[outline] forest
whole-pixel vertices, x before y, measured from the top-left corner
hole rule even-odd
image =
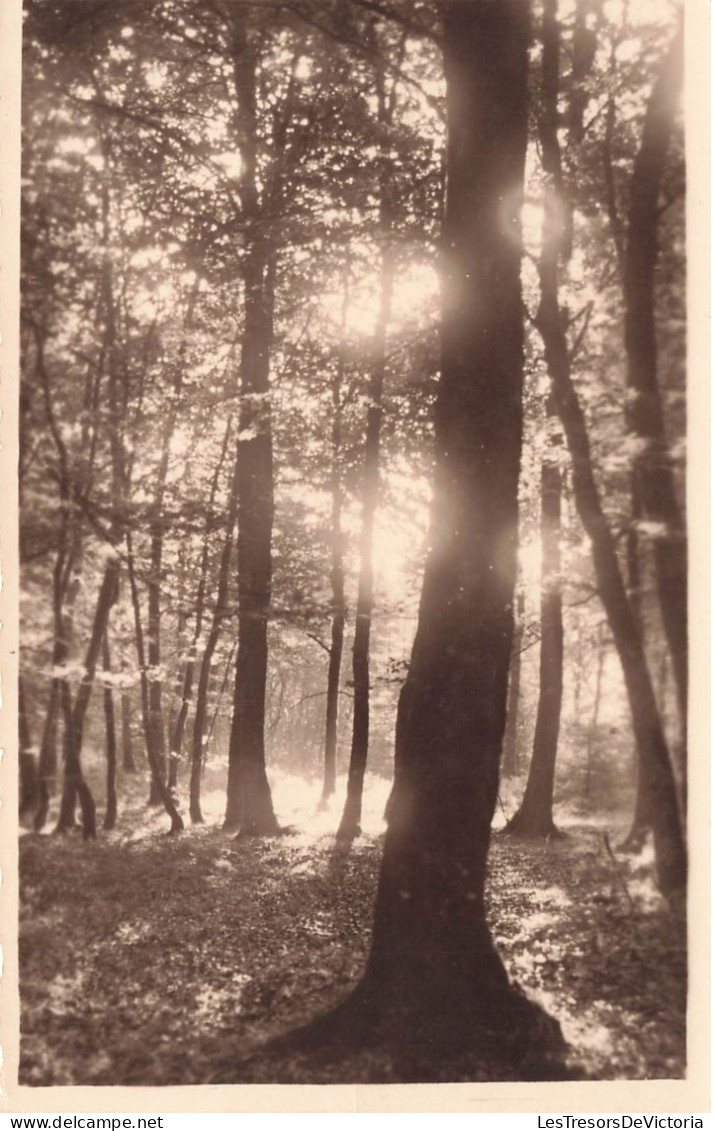
[[[682,108],[684,12],[675,0],[25,0],[23,16],[20,459],[20,1082],[31,1086],[679,1079],[686,1077],[688,585],[686,505],[686,164]]]

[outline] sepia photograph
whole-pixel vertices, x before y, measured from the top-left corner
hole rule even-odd
[[[18,453],[17,739],[5,744],[18,809],[18,1083],[25,1089],[256,1085],[488,1084],[683,1081],[690,1077],[690,1008],[705,1011],[708,839],[707,639],[695,664],[688,643],[709,615],[691,590],[689,418],[706,418],[706,398],[687,400],[690,347],[690,90],[697,80],[684,65],[688,12],[680,0],[23,0]],[[702,979],[690,986],[691,945],[704,953]],[[698,711],[690,711],[689,673],[699,680]],[[692,487],[709,498],[706,467]],[[701,902],[686,899],[693,872]]]

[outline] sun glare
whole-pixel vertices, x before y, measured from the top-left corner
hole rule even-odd
[[[536,257],[540,253],[542,238],[542,230],[544,211],[542,203],[531,200],[526,200],[521,209],[522,235],[525,250]]]
[[[518,558],[522,582],[525,588],[536,586],[539,582],[541,573],[542,545],[540,537],[533,537],[522,542],[519,547]]]
[[[401,332],[408,326],[420,320],[437,301],[440,287],[438,272],[431,263],[411,263],[401,268],[396,277],[392,297],[388,333],[391,337]],[[373,336],[380,307],[379,280],[377,270],[362,274],[352,287],[346,318],[346,332],[349,337],[366,338]],[[342,290],[330,290],[323,293],[317,301],[318,308],[325,319],[337,332],[341,324],[344,298]]]

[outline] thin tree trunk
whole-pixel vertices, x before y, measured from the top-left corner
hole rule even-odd
[[[103,179],[101,207],[104,256],[99,289],[99,318],[104,317],[100,357],[96,370],[89,373],[85,387],[84,419],[80,449],[90,448],[82,478],[85,498],[90,491],[97,444],[97,430],[90,423],[96,416],[100,399],[102,378],[106,369],[108,380],[109,436],[111,455],[111,497],[112,509],[108,534],[108,555],[98,596],[90,638],[84,661],[84,672],[73,706],[68,683],[63,680],[60,696],[65,725],[64,742],[64,781],[57,832],[73,826],[76,799],[80,804],[84,840],[96,837],[96,808],[92,794],[83,776],[81,761],[85,717],[90,701],[96,669],[112,608],[118,597],[120,565],[116,547],[120,539],[123,461],[116,453],[123,451],[120,438],[123,420],[118,408],[120,379],[118,371],[116,324],[112,288],[112,257],[110,253],[110,214],[109,175]],[[66,449],[53,420],[51,424],[62,463],[62,494],[68,500],[76,486],[70,487]],[[75,569],[82,549],[82,530],[76,528],[67,571]],[[108,171],[111,156],[109,143],[102,134],[102,147]],[[71,629],[66,627],[63,633],[65,649],[69,648]],[[71,627],[74,602],[72,598],[68,619]],[[80,581],[77,576],[72,584],[77,587]],[[44,359],[41,353],[41,365],[44,372]],[[92,427],[90,443],[87,431]]]
[[[506,726],[503,744],[502,775],[507,778],[517,775],[519,768],[518,725],[523,637],[523,624],[524,602],[522,594],[518,594],[517,609],[509,674],[509,685]]]
[[[205,755],[208,690],[211,671],[211,663],[215,645],[210,649],[206,647],[201,662],[196,696],[193,729],[190,786],[189,812],[193,824],[203,824],[203,818],[200,801],[201,779]]]
[[[169,788],[173,790],[177,787],[179,768],[190,702],[192,696],[195,661],[191,658],[186,661],[183,672],[177,674],[175,685],[175,695],[179,702],[178,710],[171,721],[170,734],[170,745]]]
[[[324,772],[322,792],[319,805],[320,809],[325,809],[336,788],[336,773],[337,749],[339,693],[345,622],[345,615],[343,611],[334,611],[332,618],[328,668],[324,758]],[[333,586],[333,597],[336,609],[339,598],[339,582]],[[343,594],[343,577],[341,589]]]
[[[508,824],[506,832],[528,836],[549,837],[559,835],[553,819],[554,784],[563,686],[563,635],[560,548],[561,475],[555,454],[553,459],[551,453],[543,462],[541,489],[541,537],[542,541],[540,679],[539,698],[532,757],[524,796],[521,805]],[[548,419],[555,409],[553,404],[548,411]]]
[[[382,247],[380,273],[379,307],[372,344],[362,486],[362,506],[359,551],[359,574],[353,648],[353,676],[354,696],[352,739],[345,806],[337,835],[338,839],[349,840],[359,835],[364,781],[368,757],[370,714],[370,642],[374,595],[373,536],[379,489],[380,440],[383,411],[383,393],[386,368],[386,341],[397,261],[392,232],[390,168],[387,138],[395,106],[396,79],[387,99],[384,63],[378,63],[376,73],[378,120],[382,142],[379,173],[379,234]]]
[[[331,384],[332,406],[331,463],[331,561],[330,580],[332,592],[332,615],[327,684],[323,784],[319,807],[324,809],[335,792],[339,711],[339,693],[346,613],[342,522],[341,443],[342,421],[342,388],[345,368],[346,328],[349,300],[348,274],[346,272],[341,317],[339,354]]]
[[[132,774],[136,773],[136,765],[134,756],[133,743],[131,731],[131,702],[128,694],[122,692],[121,697],[121,732],[122,754],[122,768],[124,772]]]
[[[644,634],[644,624],[642,614],[641,570],[639,555],[639,540],[637,524],[641,516],[641,509],[636,480],[632,478],[631,503],[632,508],[631,519],[626,537],[627,588],[627,592],[632,612],[643,638]]]
[[[43,395],[47,421],[57,454],[57,478],[61,505],[60,516],[59,542],[52,578],[52,596],[54,639],[52,657],[53,670],[65,664],[69,656],[73,633],[74,607],[80,584],[79,567],[82,553],[83,531],[76,517],[78,500],[89,495],[96,451],[96,429],[91,426],[98,395],[107,344],[106,334],[103,342],[98,365],[89,367],[85,384],[80,443],[80,450],[88,452],[82,469],[70,470],[69,454],[57,421],[49,370],[45,358],[45,338],[42,330],[35,325],[36,369]],[[71,696],[65,678],[53,675],[46,721],[40,750],[38,804],[33,824],[37,832],[45,825],[49,808],[50,790],[56,776],[57,762],[56,750],[59,710],[64,718],[65,732],[70,728]],[[71,814],[66,810],[65,819],[70,823],[74,823],[74,806],[72,802]]]
[[[225,535],[220,559],[215,606],[209,632],[200,666],[195,708],[192,748],[190,788],[190,814],[193,824],[203,823],[200,801],[200,790],[207,738],[207,721],[208,695],[213,657],[221,635],[223,621],[226,615],[229,592],[230,571],[234,542],[234,533],[238,509],[238,474],[237,463],[234,467],[229,493]]]
[[[564,428],[572,461],[574,494],[579,516],[592,544],[592,552],[599,593],[608,618],[624,674],[645,789],[653,811],[653,826],[659,885],[665,894],[686,886],[686,857],[670,760],[641,639],[619,567],[614,539],[604,514],[594,476],[588,435],[584,415],[572,380],[570,356],[558,298],[558,265],[562,236],[561,209],[568,204],[563,190],[557,124],[559,31],[556,0],[546,0],[543,27],[543,85],[548,90],[548,111],[540,121],[543,167],[550,183],[545,198],[543,248],[539,268],[541,294],[536,323],[544,344],[545,359],[554,387],[558,411]]]
[[[60,679],[52,678],[49,700],[43,729],[38,766],[38,804],[33,820],[34,831],[39,831],[44,827],[48,815],[51,795],[55,788],[57,769],[57,739],[58,735]]]
[[[19,798],[19,813],[21,817],[29,811],[34,811],[39,799],[37,768],[33,751],[24,685],[21,674],[18,678],[18,726],[19,748],[20,789]]]
[[[645,648],[644,622],[642,615],[641,572],[639,556],[639,540],[637,523],[641,517],[641,510],[637,480],[634,474],[631,485],[632,507],[632,515],[626,539],[626,550],[628,594],[633,616],[641,635],[642,644]],[[638,851],[651,829],[650,817],[647,813],[647,796],[644,786],[644,778],[637,763],[635,772],[636,776],[636,785],[634,811],[630,831],[620,847],[625,851]]]
[[[585,420],[572,380],[565,336],[551,282],[545,275],[543,279],[542,304],[537,324],[543,338],[548,367],[555,385],[559,413],[563,423],[573,464],[573,484],[579,515],[591,542],[599,593],[605,608],[624,673],[645,788],[649,794],[654,815],[654,834],[659,882],[664,893],[685,886],[686,859],[669,756],[640,636],[627,596],[617,559],[615,543],[602,509],[594,477]]]
[[[209,561],[209,544],[210,518],[214,510],[220,476],[227,451],[231,430],[231,420],[228,420],[224,436],[219,459],[216,464],[211,482],[196,601],[195,624],[188,658],[185,664],[182,684],[180,690],[180,705],[171,742],[171,751],[180,755],[194,686],[197,647],[202,633],[205,608]],[[191,820],[195,823],[203,823],[200,811],[200,774],[202,763],[202,745],[199,750],[196,782],[193,775],[194,758],[192,754],[191,763],[190,806]],[[198,732],[202,738],[205,719],[205,696],[207,689],[207,678],[203,692],[202,719]],[[235,519],[233,515],[229,537],[232,539]]]
[[[370,643],[374,593],[373,552],[373,533],[378,500],[380,437],[383,408],[383,391],[386,363],[386,333],[390,312],[395,270],[395,253],[388,248],[382,256],[380,305],[373,345],[372,364],[369,386],[363,480],[360,546],[360,564],[353,647],[353,674],[354,698],[352,740],[345,807],[337,835],[339,839],[351,839],[359,834],[364,780],[368,756],[370,712]]]
[[[154,523],[151,538],[149,576],[147,586],[148,598],[147,621],[147,647],[149,712],[148,723],[151,735],[150,741],[161,777],[152,774],[148,802],[152,806],[160,805],[162,796],[158,780],[166,781],[166,753],[162,698],[162,682],[158,674],[161,657],[160,628],[160,585],[163,538],[162,519],[158,518]],[[146,738],[148,746],[149,740],[148,733]]]
[[[80,544],[77,537],[71,547],[67,548],[68,532],[64,527],[53,572],[53,605],[54,637],[52,655],[52,666],[54,671],[63,665],[69,656],[74,627],[74,608],[80,585],[78,563]],[[38,771],[38,805],[33,822],[34,831],[40,831],[46,822],[48,814],[51,794],[56,783],[57,771],[57,744],[60,713],[63,709],[63,694],[64,676],[53,676],[41,744]]]
[[[594,693],[591,718],[587,733],[587,754],[585,784],[585,795],[588,805],[591,801],[591,786],[594,746],[596,741],[601,699],[601,693],[605,654],[601,625],[600,624],[598,637],[597,662]]]
[[[177,616],[177,651],[179,659],[174,678],[174,690],[169,717],[169,759],[168,782],[169,789],[175,794],[177,790],[184,731],[188,707],[188,702],[183,695],[185,679],[185,666],[181,670],[181,661],[186,645],[186,634],[187,618],[185,610],[186,593],[184,552],[182,547],[179,551],[179,578],[178,585],[179,595],[178,599],[179,605]],[[180,704],[176,710],[176,703]]]
[[[65,734],[64,769],[64,786],[57,831],[63,831],[73,823],[75,793],[80,804],[84,840],[96,837],[96,808],[92,794],[84,778],[81,766],[81,756],[84,722],[91,695],[98,660],[112,607],[118,596],[119,562],[118,556],[113,556],[106,566],[97,601],[91,635],[84,662],[84,673],[70,715],[70,721]]]
[[[659,197],[682,82],[683,34],[681,29],[673,41],[648,102],[641,141],[631,179],[624,272],[625,334],[628,385],[635,395],[627,414],[632,433],[646,443],[635,459],[634,475],[644,517],[662,526],[652,543],[662,621],[672,660],[683,735],[686,729],[687,691],[687,543],[685,522],[677,498],[658,381],[655,309],[656,264],[658,253]]]
[[[146,749],[151,774],[155,789],[171,821],[171,833],[183,831],[184,824],[165,781],[151,726],[149,682],[146,667],[146,658],[139,595],[134,566],[131,532],[127,530],[127,571],[129,579],[135,631],[137,655],[140,673],[141,700],[143,724],[147,742]]]
[[[54,596],[55,641],[53,651],[54,666],[63,666],[69,657],[74,633],[74,609],[81,582],[78,567],[81,551],[81,537],[79,531],[75,531],[72,547],[68,552],[60,549],[55,567]],[[74,827],[77,795],[76,785],[71,776],[67,777],[66,760],[72,726],[72,703],[69,685],[66,676],[60,676],[57,681],[56,703],[57,721],[52,720],[52,742],[56,744],[57,726],[61,711],[63,726],[63,778],[58,829],[68,829]],[[46,820],[49,797],[41,795],[40,806],[35,819],[35,829],[41,828]],[[68,535],[67,529],[62,538]]]
[[[149,724],[151,731],[151,742],[160,776],[152,774],[148,805],[160,805],[163,797],[158,782],[167,779],[166,739],[163,708],[163,684],[160,676],[161,652],[161,590],[163,578],[163,553],[165,526],[164,503],[169,466],[171,442],[175,431],[185,366],[186,342],[185,335],[179,349],[161,435],[160,456],[155,482],[150,534],[149,569],[147,584],[147,657],[149,669]],[[200,281],[196,278],[188,303],[184,321],[184,335],[191,329],[194,308]]]
[[[104,715],[106,735],[106,753],[107,765],[106,788],[106,806],[103,827],[107,832],[115,828],[117,817],[117,791],[116,782],[117,760],[117,747],[114,702],[111,685],[106,683],[103,690]],[[102,645],[103,670],[106,674],[111,674],[110,650],[108,634],[105,630]]]

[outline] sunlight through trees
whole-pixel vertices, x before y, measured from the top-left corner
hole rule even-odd
[[[25,0],[20,433],[21,633],[19,751],[21,826],[28,884],[76,862],[76,882],[113,889],[131,854],[150,891],[152,865],[188,885],[184,907],[167,894],[166,945],[222,946],[221,962],[205,975],[181,956],[182,994],[202,1004],[206,1034],[238,1028],[217,1059],[200,1044],[190,1081],[538,1079],[681,1075],[684,1069],[688,655],[687,648],[685,169],[681,109],[682,17],[675,4],[633,0],[328,0]],[[182,1049],[141,1068],[118,1037],[103,1060],[58,1060],[31,1012],[23,1068],[28,1083],[180,1083]],[[661,1007],[672,1038],[648,1033],[637,1057],[628,1043],[650,1004],[615,984],[606,1000],[589,990],[607,914],[628,981],[653,982],[670,956]],[[42,957],[24,965],[23,1005],[33,1010]],[[102,899],[76,935],[85,947],[111,909]],[[520,930],[503,894],[509,882],[527,913]],[[212,890],[231,910],[222,929],[207,910]],[[139,931],[151,931],[143,894],[135,903]],[[213,924],[201,943],[190,902]],[[524,894],[523,877],[562,900]],[[579,965],[564,959],[559,927]]]

